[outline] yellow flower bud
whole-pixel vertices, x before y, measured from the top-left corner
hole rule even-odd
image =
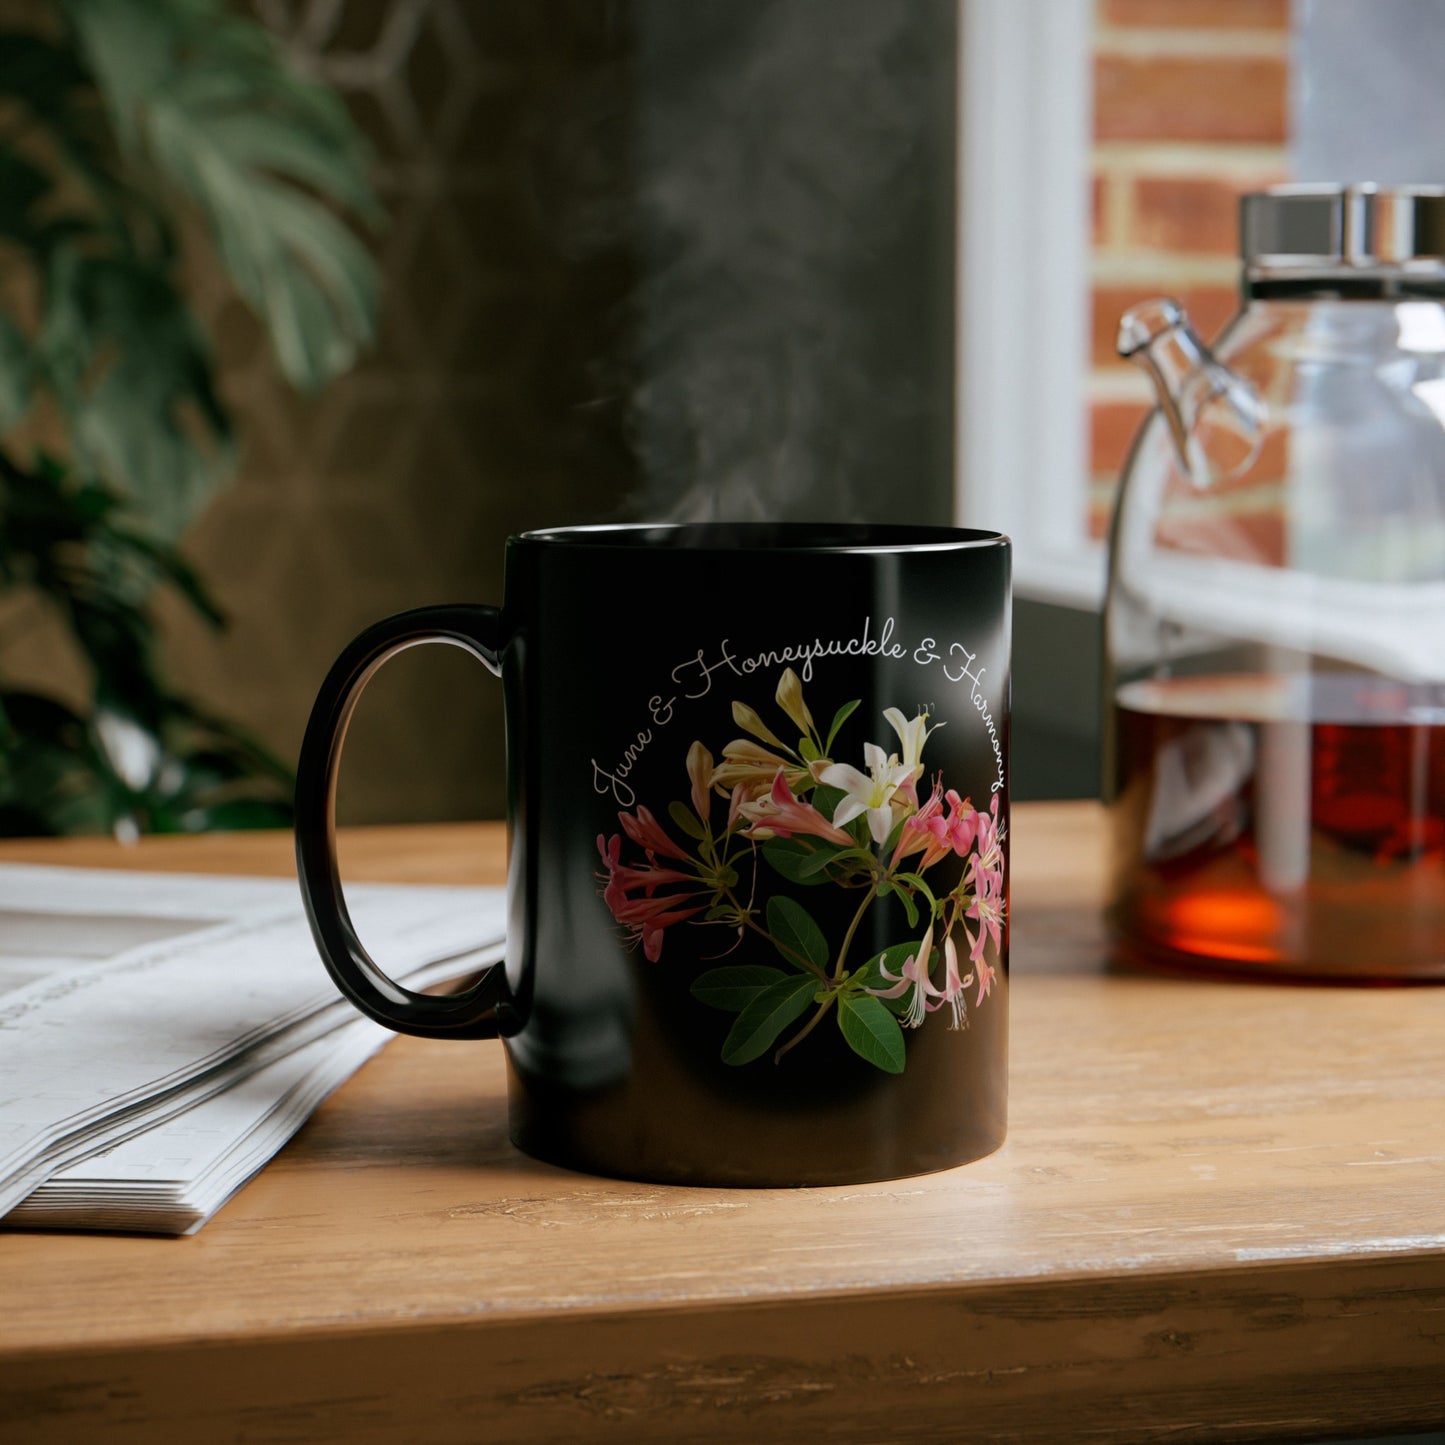
[[[741,702],[735,700],[732,704],[733,719],[738,727],[780,748],[787,748],[786,744],[771,731],[752,708]]]
[[[710,792],[714,771],[714,757],[701,741],[694,741],[687,754],[686,768],[691,784],[691,796],[695,812],[701,821],[706,825],[710,808]]]
[[[812,734],[814,727],[812,716],[803,698],[800,679],[791,667],[784,671],[779,681],[776,693],[776,702],[804,734]]]

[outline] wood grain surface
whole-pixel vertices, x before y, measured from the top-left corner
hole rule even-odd
[[[1033,805],[1014,810],[1011,1136],[999,1154],[959,1170],[893,1183],[808,1191],[681,1189],[592,1179],[528,1160],[507,1143],[501,1047],[397,1039],[338,1093],[269,1168],[193,1239],[0,1235],[0,1441],[245,1441],[872,1440],[1283,1440],[1432,1428],[1445,1418],[1445,990],[1280,987],[1110,973],[1099,912],[1103,833],[1092,805]],[[356,879],[495,882],[504,862],[499,828],[362,829],[346,838],[345,874]],[[287,872],[287,840],[255,836],[146,843],[6,844],[0,857],[212,871]]]

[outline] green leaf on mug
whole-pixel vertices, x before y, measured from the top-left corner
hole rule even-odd
[[[712,969],[696,978],[690,988],[691,995],[708,1006],[735,1013],[742,1011],[765,989],[780,982],[791,981],[792,976],[778,969],[760,965],[735,965]]]
[[[825,744],[824,750],[826,755],[831,757],[834,742],[842,725],[859,705],[861,700],[856,699],[841,706],[836,713],[832,722]]]
[[[839,1026],[846,1043],[861,1057],[885,1072],[896,1074],[903,1071],[906,1061],[905,1043],[901,1027],[894,1016],[879,999],[866,994],[844,994],[839,997]]]
[[[819,987],[818,980],[811,975],[792,975],[762,990],[737,1017],[723,1045],[722,1060],[731,1065],[742,1065],[760,1057],[776,1040],[781,1032],[807,1009]]]
[[[681,802],[673,801],[668,807],[669,815],[680,830],[695,840],[702,840],[705,836],[705,831],[701,823],[691,809]]]
[[[776,895],[768,900],[766,914],[768,929],[775,942],[791,962],[802,957],[819,970],[825,970],[829,961],[830,951],[822,931],[805,909],[792,899],[782,895]]]
[[[907,891],[895,884],[892,888],[892,892],[897,896],[907,915],[910,928],[917,928],[919,921],[919,911],[916,903]]]
[[[796,839],[774,839],[765,843],[762,850],[765,860],[788,881],[812,886],[828,882],[824,869],[842,851],[837,845],[824,843],[806,843]]]

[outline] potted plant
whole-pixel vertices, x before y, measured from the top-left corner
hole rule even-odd
[[[182,234],[205,236],[239,296],[262,322],[279,368],[295,387],[314,391],[351,366],[374,335],[377,269],[353,225],[379,220],[365,146],[335,93],[288,68],[271,34],[218,0],[52,0],[0,33],[0,598],[24,588],[58,615],[89,679],[84,704],[7,683],[4,637],[0,634],[0,833],[172,830],[279,824],[290,819],[290,770],[240,729],[179,694],[165,678],[151,606],[159,590],[173,590],[215,625],[222,616],[176,545],[184,529],[233,470],[237,446],[206,339],[181,286]]]

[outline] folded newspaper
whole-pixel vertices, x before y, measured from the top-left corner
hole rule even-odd
[[[0,1225],[186,1234],[195,1231],[282,1146],[327,1095],[392,1036],[343,1002],[318,960],[294,882],[0,864]],[[503,954],[505,909],[503,889],[367,885],[347,889],[348,909],[370,952],[392,976],[418,990],[467,976]]]

